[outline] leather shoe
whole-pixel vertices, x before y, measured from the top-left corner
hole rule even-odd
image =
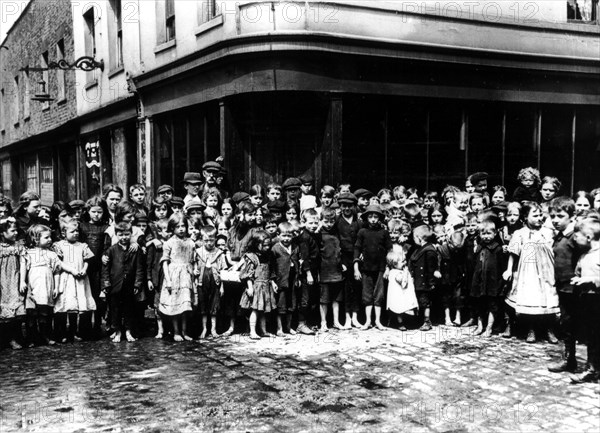
[[[585,383],[596,382],[598,379],[599,375],[597,371],[593,369],[589,369],[584,371],[579,375],[575,375],[571,376],[571,382],[575,384],[581,383]]]

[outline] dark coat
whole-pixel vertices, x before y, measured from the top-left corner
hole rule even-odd
[[[330,232],[323,230],[321,233],[320,256],[321,256],[319,277],[320,283],[331,283],[343,281],[342,264],[342,258],[340,241],[334,226],[333,230]]]
[[[315,279],[320,266],[320,252],[319,245],[321,236],[317,233],[311,233],[305,229],[304,229],[300,235],[298,240],[299,252],[300,253],[299,257],[302,262],[301,269],[303,273],[310,271]]]
[[[574,233],[575,232],[571,231],[565,236],[561,233],[554,237],[553,249],[555,260],[554,264],[556,288],[559,291],[565,293],[573,293],[573,287],[570,283],[571,279],[575,276],[575,270],[580,254],[573,239]]]
[[[428,243],[416,249],[411,255],[408,263],[410,272],[414,281],[414,286],[416,291],[434,291],[436,280],[433,273],[438,269],[438,258],[437,253],[433,245]]]
[[[475,263],[470,292],[471,297],[492,296],[500,296],[502,292],[503,281],[502,274],[506,268],[505,255],[502,250],[500,243],[495,240],[488,244],[479,244],[475,253]]]
[[[106,290],[111,294],[127,291],[133,293],[134,291],[139,293],[144,286],[145,278],[143,258],[143,253],[139,247],[136,252],[130,252],[117,243],[109,248],[106,252],[108,259],[108,263],[102,267],[102,288]]]
[[[163,253],[162,246],[157,247],[153,241],[147,248],[146,263],[146,275],[147,281],[151,281],[153,285],[155,290],[160,290],[164,276],[163,267],[160,261]]]
[[[518,186],[515,190],[513,194],[513,201],[519,202],[526,201],[531,201],[535,202],[540,203],[542,199],[540,191],[538,186],[534,186],[530,188],[526,188],[522,186]]]
[[[272,258],[271,269],[273,279],[279,288],[293,288],[299,271],[299,251],[298,246],[291,244],[291,255],[278,241],[271,249],[271,260]]]
[[[358,260],[362,255],[362,270],[367,271],[381,272],[385,271],[386,265],[386,254],[392,249],[393,245],[388,231],[381,227],[375,228],[361,228],[358,233],[354,251],[354,261]]]
[[[345,220],[343,216],[339,216],[339,217],[336,223],[336,229],[339,236],[340,245],[342,254],[345,255],[353,256],[354,252],[354,246],[355,246],[359,230],[362,228],[362,222],[358,217],[354,217],[353,222],[350,224]]]

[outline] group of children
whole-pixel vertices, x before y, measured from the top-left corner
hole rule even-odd
[[[12,348],[102,337],[107,330],[113,342],[132,341],[144,334],[144,315],[148,306],[156,311],[158,339],[171,334],[174,341],[231,335],[237,328],[255,338],[325,332],[331,327],[387,330],[393,318],[401,331],[412,325],[430,331],[437,310],[446,326],[476,326],[474,334],[489,337],[498,329],[505,338],[513,336],[516,323],[527,327],[527,342],[535,342],[541,330],[552,344],[558,342],[553,332],[555,317],[561,313],[561,333],[565,341],[565,362],[549,368],[553,371],[574,371],[578,324],[585,323],[590,365],[577,381],[596,380],[600,369],[600,214],[600,189],[570,197],[558,196],[560,182],[551,176],[541,179],[537,170],[528,167],[519,173],[520,186],[510,196],[502,185],[488,192],[487,173],[475,173],[467,179],[464,189],[448,185],[441,194],[399,186],[374,193],[362,188],[352,192],[349,184],[322,187],[317,197],[312,194],[312,178],[288,178],[283,184],[255,185],[248,191],[229,195],[220,185],[203,183],[199,173],[184,174],[185,199],[174,196],[174,187],[160,185],[148,209],[146,188],[138,183],[130,187],[128,201],[119,187],[107,184],[102,197],[94,196],[87,201],[57,202],[49,209],[44,209],[35,193],[24,193],[14,214],[8,199],[0,201],[0,326],[4,339]],[[26,323],[26,338],[22,334],[22,323]],[[219,169],[215,162],[207,168]]]

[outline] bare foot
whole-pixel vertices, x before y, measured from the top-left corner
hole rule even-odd
[[[276,336],[277,335],[267,332],[265,332],[264,335],[265,338],[275,338]],[[283,336],[282,334],[281,336]]]
[[[112,341],[116,343],[122,342],[121,341],[121,333],[119,332],[117,332],[113,334]]]
[[[181,335],[177,334],[176,333],[173,337],[173,340],[176,342],[180,342],[184,341],[183,337]]]
[[[160,332],[158,332],[154,338],[157,339],[161,339],[163,338],[163,334]]]
[[[289,333],[291,335],[297,335],[297,331],[292,328],[290,328]]]
[[[201,339],[205,339],[207,334],[206,328],[205,330],[204,328],[199,337]]]
[[[344,330],[348,330],[352,329],[352,327],[351,320],[347,320],[342,328]]]
[[[480,335],[484,332],[483,328],[478,326],[475,330],[474,333],[474,335]]]
[[[474,325],[475,321],[473,319],[469,319],[468,321],[461,325],[461,327],[469,327]]]
[[[354,327],[358,328],[362,328],[363,326],[358,320],[357,318],[353,318],[351,322],[351,325]]]
[[[129,342],[137,341],[136,340],[135,336],[134,338],[130,331],[126,331],[126,340]]]
[[[488,338],[492,336],[492,329],[491,327],[487,327],[485,331],[482,336],[486,338]]]
[[[382,331],[386,331],[388,329],[380,323],[378,322],[376,322],[375,326],[378,330]]]
[[[223,337],[228,337],[232,335],[234,331],[234,329],[232,328],[230,328],[222,334],[220,335]],[[256,333],[255,335],[257,335]]]
[[[282,330],[278,330],[276,334],[277,337],[284,337],[285,335],[283,331]]]
[[[453,326],[460,327],[461,325],[460,321],[456,321],[456,320],[452,322]]]
[[[190,336],[186,334],[184,334],[183,337],[184,340],[187,341],[193,341],[194,339]]]
[[[16,350],[21,350],[22,348],[22,346],[15,340],[11,340],[9,344],[10,344],[11,349]]]
[[[363,330],[367,330],[371,328],[371,324],[367,322],[359,329]]]
[[[322,323],[319,329],[319,332],[323,332],[324,333],[329,332],[329,330],[326,324]]]
[[[259,340],[262,338],[259,335],[254,332],[255,333],[250,333],[250,339],[255,340]]]
[[[339,330],[343,330],[345,328],[338,322],[334,322],[333,326],[334,328]]]
[[[450,327],[454,326],[454,324],[450,319],[446,319],[445,322],[445,326],[449,326]]]
[[[214,338],[218,338],[221,336],[215,331],[217,330],[212,330],[210,335],[212,335],[210,336]]]

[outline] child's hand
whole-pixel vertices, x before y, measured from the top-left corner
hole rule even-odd
[[[342,265],[342,272],[346,272],[347,271],[347,267],[343,264]]]
[[[140,293],[141,289],[140,287],[134,287],[134,294],[136,295]]]
[[[389,278],[389,274],[390,272],[388,268],[387,267],[383,275],[383,278],[387,280]]]
[[[246,291],[247,295],[251,298],[253,297],[254,291],[253,289],[249,288],[247,288]]]
[[[54,299],[56,299],[57,298],[59,294],[59,290],[56,288],[54,288],[52,294]]]
[[[136,242],[132,242],[129,247],[128,252],[132,253],[137,251],[139,247],[139,246]]]
[[[502,248],[503,253],[507,253],[508,249],[508,246],[507,245],[503,245]]]
[[[107,265],[109,261],[109,259],[107,255],[103,255],[102,257],[102,261],[103,265]]]
[[[154,290],[154,286],[152,282],[153,281],[148,280],[148,289],[149,291],[153,291]]]
[[[435,271],[434,272],[434,277],[437,279],[441,279],[442,277],[441,273],[439,273],[441,272],[437,270]]]
[[[360,281],[362,280],[362,276],[359,270],[355,270],[354,274],[355,280]]]
[[[221,297],[222,296],[224,295],[224,286],[225,285],[221,284],[219,292]]]
[[[314,279],[311,272],[309,270],[307,273],[307,284],[309,285],[313,285],[314,283]]]
[[[195,276],[200,276],[200,271],[198,269],[194,269],[193,273],[194,273]]]
[[[27,289],[27,283],[21,283],[19,288],[19,292],[22,296],[23,295],[26,293]]]
[[[276,293],[278,292],[278,288],[277,284],[273,281],[271,281],[271,284],[274,291]]]
[[[571,284],[574,285],[580,285],[588,283],[594,283],[594,281],[592,278],[574,277],[573,277],[571,281]]]
[[[508,270],[502,274],[502,276],[505,281],[509,281],[512,277],[512,271]]]

